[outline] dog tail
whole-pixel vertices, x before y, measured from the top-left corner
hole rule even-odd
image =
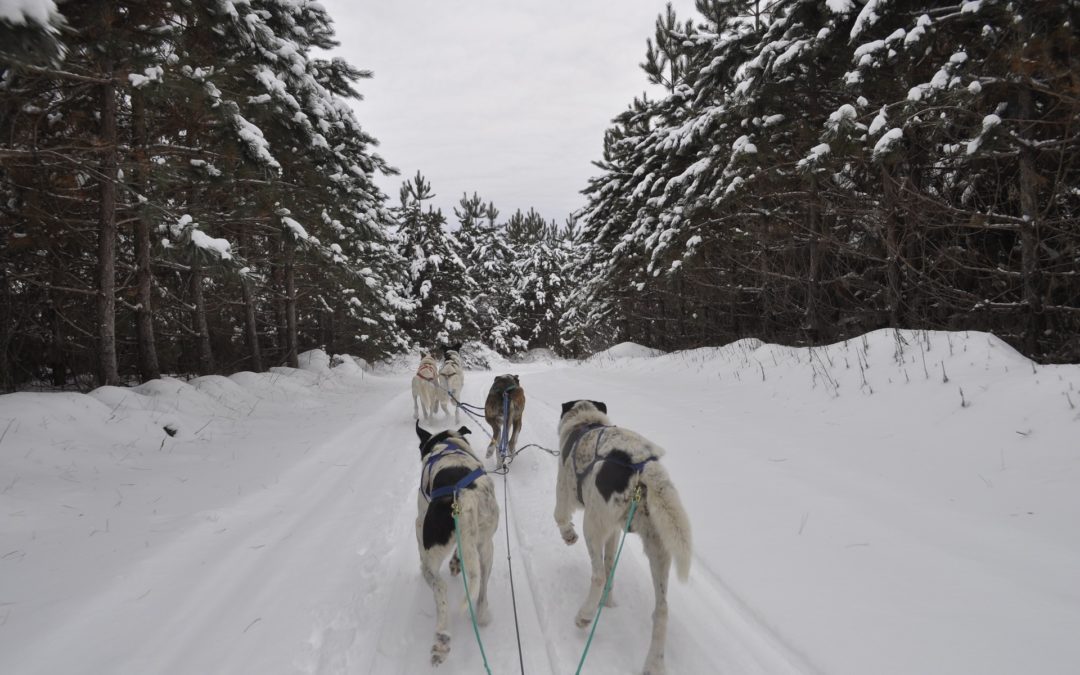
[[[646,502],[650,518],[659,535],[664,547],[673,558],[679,579],[685,582],[688,578],[691,561],[692,538],[689,520],[682,504],[681,499],[667,472],[659,463],[654,461],[647,463],[643,471],[643,481],[647,487]]]

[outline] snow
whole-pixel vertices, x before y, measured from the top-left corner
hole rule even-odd
[[[732,147],[732,157],[747,154],[756,154],[758,150],[757,146],[753,143],[747,135],[742,135],[733,142]]]
[[[288,231],[289,230],[296,239],[300,241],[308,241],[310,237],[305,228],[298,222],[294,219],[288,216],[283,216],[282,221]]]
[[[850,36],[853,40],[857,38],[867,29],[875,24],[880,18],[878,12],[882,10],[882,6],[886,4],[888,0],[867,0],[854,22],[850,34]]]
[[[1079,664],[1080,464],[1076,460],[1080,366],[1036,366],[990,334],[880,331],[828,347],[792,348],[751,341],[665,354],[627,342],[581,364],[548,358],[503,366],[519,375],[528,397],[522,441],[554,447],[561,401],[584,397],[607,402],[613,423],[631,427],[666,449],[665,460],[694,526],[695,552],[689,583],[670,582],[667,658],[670,673],[817,674],[1067,675]],[[426,673],[434,622],[433,596],[419,574],[413,525],[419,469],[408,390],[417,355],[374,373],[341,372],[348,360],[337,354],[323,370],[323,353],[309,352],[304,361],[318,368],[155,381],[132,389],[0,395],[0,673]],[[506,479],[494,478],[502,512],[490,589],[494,622],[480,630],[495,674],[519,670],[506,557],[512,559],[526,673],[572,673],[587,636],[571,622],[589,578],[584,546],[565,547],[551,519],[556,460],[532,448],[516,458]],[[653,592],[640,542],[631,536],[616,573],[616,607],[604,610],[585,670],[592,675],[638,672],[648,641]],[[448,673],[484,672],[462,605],[461,579],[448,577],[453,613]],[[480,403],[494,373],[469,371],[464,399]],[[486,443],[482,425],[468,420],[477,446]],[[431,430],[453,425],[452,415],[426,424]]]
[[[843,104],[840,108],[830,114],[826,125],[833,133],[837,133],[842,125],[854,123],[858,116],[855,107],[850,104]]]
[[[903,131],[899,128],[892,128],[886,132],[882,136],[876,143],[873,150],[873,156],[877,158],[891,151],[895,144],[903,138]]]
[[[12,25],[19,26],[30,24],[36,24],[42,27],[49,27],[51,33],[56,31],[53,25],[58,22],[60,16],[54,0],[0,0],[0,22],[5,22]]]
[[[603,361],[623,359],[632,359],[651,358],[662,355],[662,351],[631,342],[623,342],[590,356],[589,361]]]
[[[211,237],[198,229],[191,229],[191,240],[193,244],[199,248],[213,253],[223,260],[228,260],[232,258],[231,249],[231,243],[225,239]]]
[[[887,106],[882,106],[879,112],[872,121],[867,132],[871,137],[875,136],[884,128],[887,123],[887,116],[886,114]]]
[[[831,146],[827,143],[821,143],[811,148],[809,154],[805,157],[797,162],[798,168],[803,169],[809,168],[821,161],[826,156],[831,153]]]

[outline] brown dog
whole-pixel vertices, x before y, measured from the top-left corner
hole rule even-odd
[[[517,375],[505,374],[496,377],[489,391],[485,404],[485,417],[492,430],[492,439],[489,444],[486,456],[490,458],[495,451],[503,433],[504,413],[504,394],[508,399],[508,407],[505,421],[508,429],[513,428],[507,446],[507,456],[511,456],[515,453],[518,436],[522,425],[522,417],[526,401],[525,394]],[[497,464],[499,468],[503,467],[506,458],[500,453]]]

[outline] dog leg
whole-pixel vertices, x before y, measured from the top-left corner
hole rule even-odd
[[[418,396],[415,390],[413,394],[414,412],[414,420],[419,420],[418,401]]]
[[[461,571],[461,564],[460,559],[456,550],[455,550],[450,559],[449,564],[449,569],[452,576],[457,576]]]
[[[486,457],[489,458],[494,454],[497,446],[497,440],[500,436],[501,430],[501,425],[500,420],[497,418],[487,418],[487,420],[492,429],[492,436],[487,449]]]
[[[522,421],[521,416],[519,413],[513,421],[513,429],[511,437],[509,441],[509,452],[511,455],[516,452],[518,436],[521,429]]]
[[[447,628],[448,622],[447,591],[446,584],[437,571],[433,571],[429,564],[432,556],[429,551],[424,554],[424,559],[421,565],[424,578],[433,590],[436,604],[436,628],[434,641],[431,650],[431,662],[434,667],[441,664],[446,658],[450,650],[450,635]]]
[[[571,492],[574,488],[569,483],[572,479],[567,475],[571,472],[565,465],[560,468],[557,478],[556,501],[554,513],[554,518],[564,542],[568,545],[573,545],[577,540],[577,536],[572,519],[574,507],[574,497]]]
[[[609,537],[604,546],[604,554],[605,572],[606,578],[611,576],[612,569],[614,565],[620,533],[616,531]],[[617,606],[614,598],[614,583],[613,580],[604,604],[607,607],[613,607]]]
[[[584,533],[586,545],[589,553],[592,573],[590,588],[586,598],[578,612],[575,621],[576,625],[581,628],[588,626],[595,616],[607,577],[605,573],[604,548],[607,540],[611,534],[606,527],[595,518],[590,518],[587,511],[584,526]]]
[[[668,609],[666,596],[671,562],[671,556],[664,547],[657,534],[653,530],[643,537],[644,549],[649,561],[654,585],[655,601],[651,641],[644,668],[643,675],[666,675],[666,669],[664,660],[668,614]]]
[[[477,615],[477,623],[482,626],[486,626],[490,623],[491,617],[487,594],[487,589],[493,562],[493,543],[491,539],[484,539],[479,548],[481,570],[480,589],[478,600]]]

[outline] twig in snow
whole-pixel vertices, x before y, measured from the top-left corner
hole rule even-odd
[[[968,407],[970,404],[966,400],[961,386],[959,389],[959,391],[961,399],[961,407],[964,408]]]
[[[800,527],[798,531],[798,535],[802,535],[808,520],[809,516],[809,512],[805,512],[802,517]]]
[[[5,429],[3,434],[0,434],[0,445],[3,441],[11,427],[15,423],[15,418],[12,418]]]
[[[257,623],[263,619],[260,617],[254,620],[244,629],[243,633],[245,633],[252,627]]]
[[[943,377],[943,383],[947,383],[949,382],[949,378],[947,376],[946,369],[945,371],[944,361],[941,361],[940,363],[942,371]]]

